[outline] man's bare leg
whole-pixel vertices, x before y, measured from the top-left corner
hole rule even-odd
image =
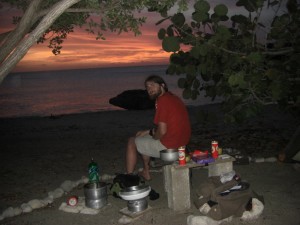
[[[150,164],[149,166],[150,160],[150,156],[142,155],[143,163],[144,166],[143,171],[140,172],[140,174],[145,180],[149,180],[151,179],[150,172]]]
[[[137,150],[135,142],[135,138],[134,137],[130,137],[128,141],[126,155],[126,169],[128,174],[133,173],[137,162]]]

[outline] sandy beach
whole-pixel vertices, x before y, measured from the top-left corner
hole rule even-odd
[[[0,174],[1,181],[0,190],[0,214],[9,207],[17,207],[33,199],[41,199],[46,197],[49,191],[54,190],[67,180],[75,181],[87,175],[87,167],[92,157],[100,166],[100,174],[112,174],[125,172],[125,148],[128,137],[133,136],[137,130],[152,128],[153,110],[144,111],[115,111],[56,116],[50,117],[30,117],[6,119],[0,119],[0,163],[1,167]],[[242,125],[227,125],[222,122],[222,115],[218,105],[208,105],[199,107],[212,112],[218,112],[218,115],[211,124],[198,123],[196,119],[197,107],[189,108],[193,131],[190,145],[191,149],[209,149],[211,140],[216,139],[221,147],[239,150],[243,154],[249,156],[253,159],[273,157],[284,148],[300,123],[295,118],[281,114],[273,108],[267,108],[262,116],[248,121]],[[265,205],[263,213],[258,220],[250,222],[242,222],[236,217],[230,224],[295,225],[300,224],[300,173],[295,163],[265,162],[257,163],[251,162],[245,165],[234,165],[234,169],[244,179],[248,181],[253,189],[264,197]],[[71,195],[83,196],[83,184],[78,186],[46,206],[20,215],[0,220],[0,224],[12,225],[39,224],[47,225],[74,224],[117,224],[122,215],[119,211],[126,206],[126,201],[108,195],[108,205],[101,209],[97,215],[90,215],[69,213],[59,210],[59,206]],[[158,169],[150,175],[154,178],[148,184],[160,194],[160,198],[154,201],[147,201],[152,208],[130,224],[183,225],[187,223],[187,216],[201,214],[193,204],[191,209],[183,212],[176,212],[168,208],[167,197],[164,189],[162,172]],[[192,169],[191,187],[192,199],[198,185],[207,177],[207,169]]]

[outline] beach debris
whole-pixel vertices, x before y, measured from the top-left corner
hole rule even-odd
[[[31,212],[35,209],[38,209],[46,206],[49,204],[53,203],[54,199],[56,199],[62,197],[66,192],[70,192],[72,189],[81,184],[84,184],[88,182],[88,178],[84,176],[82,176],[80,180],[74,181],[67,180],[62,183],[59,188],[57,188],[53,191],[48,192],[48,196],[43,199],[35,199],[31,200],[27,203],[23,203],[20,207],[15,207],[17,208],[10,207],[3,211],[0,215],[0,221],[6,218],[15,216],[19,215],[23,213],[27,213]],[[85,211],[86,214],[92,214],[95,212],[91,212]]]

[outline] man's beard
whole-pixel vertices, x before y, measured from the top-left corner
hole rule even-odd
[[[156,100],[162,93],[162,92],[160,89],[158,92],[151,95],[149,95],[149,98],[152,100]]]

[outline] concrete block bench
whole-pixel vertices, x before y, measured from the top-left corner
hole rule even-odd
[[[205,167],[206,165],[198,164],[192,161],[182,166],[175,163],[170,165],[166,165],[163,167],[164,185],[165,190],[167,193],[168,203],[168,207],[176,211],[188,210],[191,206],[190,187],[190,182],[189,169],[200,167]],[[233,165],[234,157],[229,156],[223,159],[221,158],[216,159],[215,161],[207,165],[208,166],[208,177],[213,176],[219,176],[223,173],[227,173],[233,171]]]

